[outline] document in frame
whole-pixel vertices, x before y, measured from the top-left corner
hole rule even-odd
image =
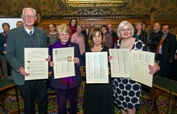
[[[54,68],[53,66],[54,70],[54,79],[64,78],[68,77],[75,76],[75,70],[74,70],[75,68],[73,58],[74,60],[74,47],[68,47],[66,48],[57,48],[53,49],[53,56]]]
[[[130,49],[109,49],[109,52],[110,56],[114,57],[110,60],[111,70],[111,76],[112,78],[123,77],[130,77]]]
[[[48,58],[48,48],[25,48],[25,71],[30,74],[27,76],[25,76],[25,80],[33,80],[44,79],[48,79],[48,61],[46,61],[46,58]]]
[[[155,54],[151,52],[140,51],[132,50],[131,53],[131,79],[146,85],[152,87],[153,75],[149,74],[149,70],[148,65],[154,65],[154,60]]]
[[[107,52],[86,52],[86,83],[89,84],[93,83],[96,84],[103,83],[107,83],[109,82],[108,71],[108,57]]]

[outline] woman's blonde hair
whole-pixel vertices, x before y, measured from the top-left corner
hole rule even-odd
[[[121,38],[120,34],[120,30],[126,25],[129,24],[131,28],[132,32],[132,37],[134,34],[134,28],[130,22],[126,21],[122,21],[118,26],[117,30],[117,34],[119,38]]]
[[[93,37],[95,37],[95,35],[98,31],[99,35],[101,35],[102,41],[101,42],[102,48],[105,44],[105,35],[101,30],[100,28],[94,28],[94,29],[90,31],[88,41],[89,47],[92,48],[94,46]]]
[[[143,23],[141,22],[136,22],[135,25],[136,27],[139,23],[142,27],[143,25]]]
[[[70,30],[68,26],[66,26],[68,25],[64,23],[58,26],[57,27],[57,31],[59,35],[61,32],[68,32],[66,33],[70,34]]]

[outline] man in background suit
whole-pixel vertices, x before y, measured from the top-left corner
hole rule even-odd
[[[83,36],[84,34],[85,47],[87,50],[89,47],[88,43],[89,31],[91,27],[91,23],[88,21],[86,21],[85,26],[85,30],[82,31]]]
[[[153,31],[150,35],[149,41],[147,45],[149,50],[149,51],[154,52],[155,52],[158,45],[159,38],[161,38],[162,34],[163,34],[161,30],[161,26],[160,23],[156,22],[155,24],[154,22]]]
[[[109,33],[112,37],[113,44],[112,42],[113,45],[111,46],[114,47],[114,45],[117,41],[118,40],[117,33],[113,31],[113,29],[112,24],[108,24],[108,31]]]
[[[174,57],[176,49],[176,36],[172,34],[170,34],[170,26],[167,24],[166,24],[162,26],[162,33],[164,33],[160,36],[157,48],[156,49],[156,61],[159,62],[160,70],[157,74],[160,76],[168,78],[171,78],[169,77],[170,73],[169,75],[170,66],[172,62],[174,59]],[[161,42],[162,40],[162,44]]]
[[[38,113],[41,114],[46,114],[47,112],[47,100],[48,102],[47,95],[47,89],[46,80],[40,79],[42,80],[34,80],[26,81],[25,82],[24,77],[29,75],[28,74],[25,70],[24,67],[24,48],[41,47],[47,47],[46,34],[43,30],[40,29],[33,26],[36,20],[36,13],[35,9],[31,8],[24,8],[22,12],[22,16],[21,17],[24,22],[24,25],[20,27],[14,29],[9,32],[9,37],[7,45],[7,52],[6,57],[8,62],[9,62],[13,69],[12,73],[13,79],[18,88],[20,92],[21,97],[24,99],[24,114],[35,114],[35,106],[34,102],[36,101],[38,108]]]

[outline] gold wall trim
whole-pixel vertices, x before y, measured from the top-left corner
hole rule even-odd
[[[122,0],[66,0],[66,3],[121,3],[124,1]]]
[[[66,0],[66,2],[67,6],[74,7],[116,7],[120,5],[121,4],[123,4],[124,0]]]

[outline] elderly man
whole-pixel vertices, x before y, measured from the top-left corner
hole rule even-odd
[[[84,37],[85,44],[85,48],[88,49],[89,48],[88,41],[89,32],[91,27],[91,23],[88,21],[86,21],[85,26],[85,30],[82,31],[82,33]]]
[[[108,25],[108,32],[112,37],[113,44],[112,42],[113,45],[111,46],[114,47],[114,45],[117,41],[118,40],[117,33],[113,31],[113,29],[112,24],[108,24],[107,27]]]
[[[35,114],[35,101],[36,101],[38,108],[38,113],[41,114],[46,114],[47,112],[47,100],[48,102],[47,95],[47,85],[46,80],[40,79],[42,80],[35,80],[25,81],[23,77],[28,76],[28,75],[24,68],[24,48],[41,47],[47,47],[46,34],[43,30],[40,29],[33,26],[37,18],[36,15],[36,10],[32,8],[24,8],[22,12],[22,16],[21,17],[24,23],[24,25],[20,27],[14,29],[9,32],[9,39],[7,45],[7,52],[6,56],[7,60],[13,68],[12,73],[13,79],[18,88],[20,92],[21,97],[24,99],[24,114]]]

